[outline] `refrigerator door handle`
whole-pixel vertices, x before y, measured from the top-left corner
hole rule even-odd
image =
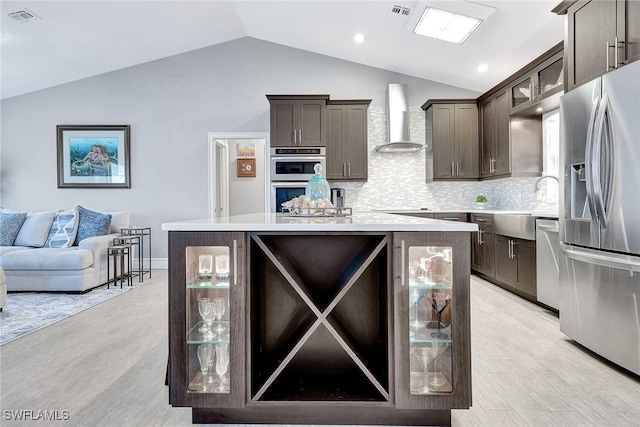
[[[586,140],[585,157],[585,174],[587,198],[588,203],[593,222],[597,220],[596,208],[595,207],[593,191],[593,175],[591,163],[593,147],[593,136],[596,116],[600,102],[600,97],[597,97],[593,103],[591,112],[588,124],[588,128]]]
[[[640,273],[640,257],[610,253],[574,247],[563,244],[561,244],[561,253],[568,258],[587,263],[635,273]]]
[[[602,152],[604,141],[604,128],[607,112],[609,108],[609,102],[608,97],[605,93],[601,99],[595,124],[594,137],[595,144],[592,145],[591,167],[592,175],[592,188],[596,210],[601,228],[607,228],[608,224],[607,214],[605,208],[603,191],[604,193],[604,188],[601,179]],[[609,174],[605,165],[605,174]]]

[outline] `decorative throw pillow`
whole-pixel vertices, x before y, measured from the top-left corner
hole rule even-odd
[[[15,240],[14,245],[16,246],[39,247],[43,247],[46,241],[55,215],[55,211],[44,211],[46,212],[29,213],[26,218]]]
[[[75,240],[78,227],[78,213],[77,209],[67,210],[55,213],[55,217],[44,246],[52,248],[64,248],[72,246]]]
[[[86,209],[79,205],[77,207],[79,215],[77,233],[74,245],[78,245],[81,240],[88,238],[107,234],[109,230],[111,219],[111,214],[104,214]]]
[[[0,214],[0,246],[12,246],[27,216],[27,212],[5,212],[3,210]]]

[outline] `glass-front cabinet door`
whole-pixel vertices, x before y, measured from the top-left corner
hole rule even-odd
[[[533,102],[534,98],[534,94],[532,77],[530,76],[511,87],[511,111],[512,111],[522,105],[528,105]]]
[[[244,405],[245,380],[244,345],[245,328],[244,321],[245,288],[243,271],[245,242],[243,233],[214,233],[172,232],[170,237],[172,257],[172,273],[170,279],[170,298],[180,298],[179,307],[184,307],[183,313],[170,312],[170,346],[170,378],[171,398],[178,398],[174,406],[236,407]]]
[[[447,409],[463,403],[468,397],[466,391],[470,389],[469,349],[463,344],[468,337],[469,315],[469,283],[470,259],[468,233],[428,233],[420,234],[396,233],[394,237],[395,257],[395,282],[396,384],[396,407],[404,408]]]

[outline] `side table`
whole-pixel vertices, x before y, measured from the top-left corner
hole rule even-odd
[[[136,272],[137,273],[133,273],[133,264],[130,270],[130,274],[137,276],[139,282],[143,281],[142,256],[141,248],[140,243],[142,236],[123,236],[119,237],[115,237],[113,240],[113,246],[126,245],[130,245],[132,250],[131,257],[133,257],[133,251],[135,246],[137,248],[138,264]]]
[[[139,279],[143,282],[145,274],[149,274],[149,278],[151,278],[151,227],[139,227],[131,226],[133,227],[121,228],[120,232],[121,236],[139,236],[139,262],[142,261]],[[148,265],[148,269],[145,268],[145,257]]]
[[[115,288],[116,287],[119,279],[121,289],[125,280],[126,280],[128,286],[132,286],[131,263],[131,245],[126,245],[111,246],[107,248],[107,289],[109,289],[112,280]],[[113,280],[111,277],[111,264],[113,261]]]

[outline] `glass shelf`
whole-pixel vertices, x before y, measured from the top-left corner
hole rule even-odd
[[[216,344],[221,343],[226,344],[230,343],[229,334],[230,328],[230,321],[220,321],[225,329],[221,334],[214,332],[214,336],[211,338],[205,338],[200,330],[200,328],[204,326],[204,322],[200,321],[194,327],[189,330],[187,337],[187,344]],[[218,322],[214,322],[215,323],[211,326],[215,328]]]
[[[187,288],[190,289],[229,289],[229,280],[217,282],[209,281],[200,281],[199,279],[195,279],[187,283]]]

